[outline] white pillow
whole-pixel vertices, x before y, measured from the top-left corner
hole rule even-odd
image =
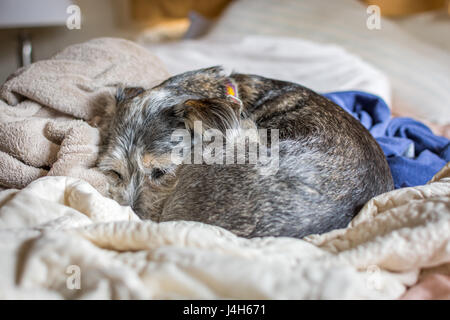
[[[263,36],[246,36],[241,39],[237,37],[225,40],[202,39],[198,40],[188,40],[163,44],[146,44],[148,49],[162,60],[171,74],[176,74],[190,70],[217,65],[222,65],[229,71],[233,70],[237,72],[254,74],[299,83],[318,92],[325,92],[347,90],[360,90],[370,92],[390,102],[390,87],[387,78],[380,72],[357,57],[334,45],[320,44],[305,40],[294,38]]]
[[[367,15],[365,5],[355,0],[342,0],[338,1],[318,0],[311,1],[303,0],[241,0],[232,2],[207,37],[211,39],[220,39],[251,34],[297,37],[323,43],[332,43],[337,44],[356,54],[375,66],[389,77],[392,87],[392,108],[398,113],[415,115],[417,118],[443,124],[450,123],[450,54],[440,48],[432,46],[413,37],[385,17],[381,21],[381,30],[369,30],[366,26]]]

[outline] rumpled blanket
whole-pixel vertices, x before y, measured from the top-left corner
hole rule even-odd
[[[160,223],[140,220],[131,209],[101,195],[103,183],[101,174],[93,168],[98,150],[99,131],[80,119],[91,120],[97,107],[104,108],[112,99],[116,86],[121,85],[150,87],[168,76],[155,57],[129,41],[114,39],[96,39],[86,43],[69,47],[53,58],[17,71],[0,89],[0,136],[0,185],[18,188],[0,191],[0,298],[248,298],[397,298],[424,273],[433,274],[435,268],[450,269],[450,165],[446,165],[429,184],[390,192],[370,200],[348,227],[318,236],[314,235],[301,240],[289,238],[257,238],[249,240],[237,237],[223,229],[205,224],[183,221]],[[374,135],[379,131],[388,138],[384,108],[370,107],[369,100],[358,102],[361,95],[338,94],[334,94],[349,103],[337,103],[349,107]],[[400,157],[412,160],[410,146],[399,152]],[[404,172],[405,181],[414,181],[416,173]],[[420,145],[414,140],[416,153]]]
[[[450,140],[436,135],[425,125],[411,118],[392,118],[390,109],[382,99],[372,94],[358,91],[343,91],[324,94],[327,98],[333,101],[358,119],[379,143],[387,159],[394,181],[396,188],[416,186],[425,184],[443,167],[450,161]]]
[[[137,86],[149,88],[157,84],[169,76],[162,64],[157,58],[145,49],[130,41],[112,38],[99,38],[83,43],[70,46],[48,60],[39,61],[12,74],[0,88],[0,188],[23,188],[32,181],[45,175],[78,177],[87,181],[101,191],[105,191],[107,184],[105,177],[94,167],[97,156],[100,138],[98,129],[91,127],[86,121],[95,122],[95,117],[102,114],[107,106],[115,102],[114,96],[118,86]]]
[[[0,193],[0,298],[19,299],[209,299],[224,298],[247,299],[393,299],[401,297],[407,288],[423,277],[450,269],[450,163],[427,185],[395,190],[376,197],[369,201],[347,228],[302,239],[269,237],[248,239],[240,238],[221,228],[196,222],[179,221],[159,223],[139,220],[130,208],[102,196],[89,184],[81,180],[68,177],[42,177],[21,190],[7,190]],[[441,287],[436,294],[448,296]]]

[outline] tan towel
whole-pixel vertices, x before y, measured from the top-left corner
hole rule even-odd
[[[114,95],[118,85],[150,88],[170,76],[156,57],[143,48],[132,42],[123,39],[107,38],[99,38],[80,44],[70,46],[48,60],[39,61],[26,68],[21,68],[11,75],[0,88],[0,188],[23,188],[32,181],[44,175],[61,175],[81,178],[89,182],[102,193],[107,184],[102,174],[93,167],[97,157],[99,138],[99,131],[84,122],[92,119],[96,113],[114,102]]]

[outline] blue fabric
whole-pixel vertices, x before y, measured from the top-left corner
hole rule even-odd
[[[333,101],[355,117],[366,127],[381,146],[389,164],[396,188],[415,186],[427,183],[450,159],[450,139],[434,135],[428,127],[421,123],[410,118],[392,118],[389,108],[381,98],[368,93],[356,91],[344,91],[324,94],[324,96]]]

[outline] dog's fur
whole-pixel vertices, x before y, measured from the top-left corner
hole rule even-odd
[[[358,211],[370,198],[393,189],[392,177],[383,152],[367,130],[353,117],[331,101],[300,85],[253,75],[238,74],[224,75],[219,66],[178,75],[147,91],[136,88],[121,89],[117,97],[117,106],[111,113],[107,128],[103,129],[105,145],[97,166],[111,177],[111,196],[124,205],[131,205],[140,217],[157,221],[190,220],[219,225],[243,237],[270,236],[290,236],[299,238],[314,233],[321,233],[346,226]],[[261,175],[262,164],[242,164],[224,165],[188,164],[174,165],[169,158],[175,144],[170,138],[173,130],[187,127],[191,129],[194,120],[201,120],[207,128],[216,128],[225,134],[225,129],[235,129],[238,135],[244,123],[251,123],[258,128],[279,129],[279,170],[273,175]],[[226,91],[229,82],[234,84],[241,102],[228,98]]]

